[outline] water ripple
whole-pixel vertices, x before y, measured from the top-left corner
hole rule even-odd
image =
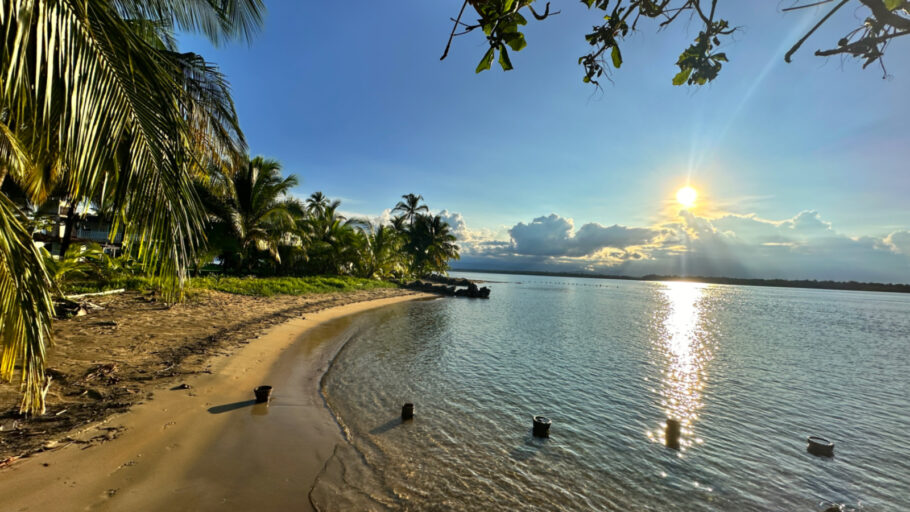
[[[338,450],[314,489],[314,502],[323,510],[796,510],[819,510],[831,502],[862,510],[910,510],[910,448],[901,439],[908,426],[910,300],[907,296],[671,283],[611,282],[523,277],[521,283],[497,283],[490,301],[448,300],[402,304],[368,314],[364,329],[344,348],[324,381],[327,401],[349,434],[351,444]],[[836,456],[830,460],[805,453],[805,437],[820,434],[836,442]],[[679,452],[663,446],[663,426],[668,416],[683,420],[683,442]],[[553,418],[550,439],[531,437],[531,415],[543,414]],[[394,421],[405,401],[417,403],[417,417],[410,423]]]

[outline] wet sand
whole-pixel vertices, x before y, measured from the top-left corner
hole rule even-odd
[[[219,355],[208,362],[211,373],[195,375],[182,379],[191,389],[157,390],[153,399],[71,435],[54,449],[38,453],[0,470],[0,489],[4,510],[312,510],[307,493],[337,444],[345,442],[319,391],[319,381],[338,350],[344,345],[353,322],[348,315],[390,304],[431,296],[416,294],[355,303],[327,309],[279,324],[231,355]],[[273,400],[267,405],[253,403],[252,389],[260,384],[274,384]]]

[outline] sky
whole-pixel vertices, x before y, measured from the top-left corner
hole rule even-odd
[[[652,273],[746,277],[910,282],[910,145],[906,141],[910,79],[910,37],[893,42],[886,56],[887,77],[874,65],[865,70],[854,60],[813,56],[860,24],[865,12],[853,6],[838,13],[786,64],[782,55],[825,13],[823,7],[782,13],[792,2],[719,1],[718,14],[740,28],[720,47],[730,59],[716,80],[705,87],[672,87],[676,58],[697,34],[699,25],[683,19],[663,31],[646,22],[622,44],[624,62],[599,89],[583,83],[578,58],[588,50],[583,36],[601,17],[575,0],[553,1],[560,14],[525,26],[528,47],[512,56],[514,71],[473,72],[487,44],[481,33],[456,37],[447,60],[439,61],[461,1],[453,0],[306,2],[270,1],[263,30],[248,44],[239,41],[215,48],[199,36],[181,35],[180,50],[197,52],[218,65],[231,82],[236,108],[252,154],[277,159],[302,182],[293,192],[302,198],[317,190],[342,201],[342,211],[382,219],[403,193],[421,193],[432,210],[444,214],[458,235],[462,258],[453,268],[576,271],[637,275]],[[675,199],[676,191],[687,183],[699,191],[697,206],[686,210]]]

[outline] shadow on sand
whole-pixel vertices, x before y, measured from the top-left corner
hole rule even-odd
[[[214,414],[220,414],[232,411],[246,407],[255,405],[257,402],[254,400],[248,400],[244,401],[236,402],[210,407],[208,410],[209,413]]]

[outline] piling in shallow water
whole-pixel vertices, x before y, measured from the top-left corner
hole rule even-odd
[[[411,420],[414,416],[414,412],[415,408],[413,403],[405,403],[402,408],[401,415],[402,420]]]
[[[824,438],[817,436],[809,436],[807,439],[808,445],[806,450],[814,455],[830,457],[834,457],[834,443]]]
[[[681,425],[679,420],[670,418],[667,421],[665,433],[666,442],[666,446],[673,449],[680,449],[680,443]]]
[[[254,393],[257,403],[264,403],[270,401],[270,395],[272,390],[272,386],[264,385],[258,387],[254,389]]]
[[[549,429],[551,425],[551,420],[545,417],[541,416],[534,416],[533,421],[533,435],[536,437],[540,437],[544,438],[549,437]]]

